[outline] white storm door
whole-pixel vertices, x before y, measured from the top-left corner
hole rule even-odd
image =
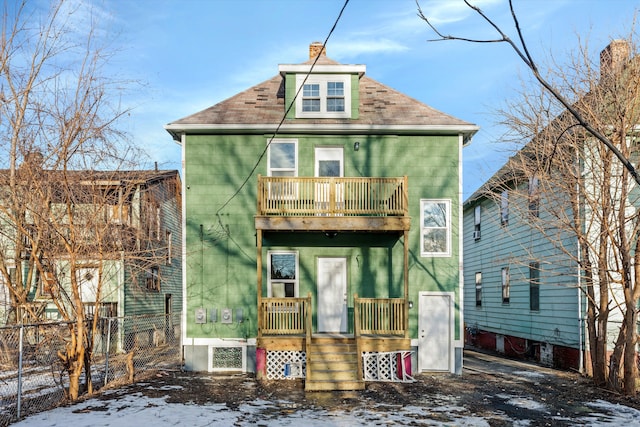
[[[314,169],[315,177],[344,177],[343,147],[315,147],[315,165]],[[336,203],[336,208],[343,208],[342,202],[344,198],[341,184],[333,187],[333,190],[328,183],[321,183],[316,185],[316,208],[321,210],[327,213],[331,206],[330,201],[331,191],[335,193],[334,199]]]
[[[418,365],[420,371],[451,371],[452,341],[452,297],[449,293],[431,292],[421,292],[419,296]]]
[[[347,332],[347,277],[346,270],[347,262],[345,257],[320,257],[318,260],[318,285],[317,308],[317,328],[318,332],[340,333]]]

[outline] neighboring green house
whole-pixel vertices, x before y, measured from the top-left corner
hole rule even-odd
[[[461,246],[461,202],[462,148],[479,128],[436,110],[365,76],[366,66],[341,64],[326,57],[322,44],[310,45],[308,62],[280,66],[278,75],[211,107],[164,126],[183,149],[185,208],[183,342],[186,369],[202,371],[227,370],[254,371],[263,378],[304,377],[307,389],[363,388],[366,380],[409,380],[411,373],[427,371],[461,372],[463,347]]]
[[[72,314],[75,309],[70,290],[70,252],[65,249],[63,233],[78,248],[74,253],[74,264],[84,311],[89,317],[99,310],[101,317],[115,317],[179,313],[182,307],[181,192],[182,187],[178,171],[66,171],[64,182],[59,171],[39,170],[32,188],[37,188],[39,193],[46,194],[47,207],[36,214],[31,206],[44,205],[39,199],[29,198],[24,204],[28,234],[22,238],[23,245],[19,261],[24,283],[31,276],[30,285],[26,287],[28,301],[16,307],[11,301],[4,277],[0,275],[0,313],[3,325],[11,315],[13,320],[24,323],[63,319],[54,299]],[[16,275],[15,251],[3,245],[3,261],[12,280]],[[65,208],[73,206],[76,238],[71,237]],[[4,243],[14,244],[13,225],[4,223]],[[174,334],[174,326],[163,323],[163,327],[157,329]],[[34,254],[38,254],[39,262],[34,264]],[[95,296],[100,282],[100,297]]]
[[[633,230],[640,200],[633,180],[625,177],[621,163],[615,158],[607,167],[603,157],[604,145],[583,129],[570,113],[564,110],[542,129],[491,178],[464,203],[464,316],[467,344],[518,358],[528,358],[556,368],[590,371],[589,331],[587,327],[588,293],[593,291],[594,313],[607,312],[608,323],[596,324],[601,337],[606,330],[607,339],[602,341],[603,353],[610,354],[617,345],[616,341],[626,308],[621,287],[624,262],[620,254],[635,244],[637,230]],[[600,53],[600,76],[597,85],[594,78],[581,77],[591,84],[583,96],[572,105],[598,129],[617,129],[619,133],[607,133],[618,145],[636,150],[638,117],[628,105],[637,105],[638,90],[637,61],[629,61],[629,47],[624,40],[615,40]],[[637,152],[629,151],[625,154],[637,164]],[[599,292],[605,282],[608,295],[601,299]]]

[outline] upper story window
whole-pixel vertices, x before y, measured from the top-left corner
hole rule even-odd
[[[296,78],[297,90],[302,84],[302,89],[299,96],[296,101],[296,117],[301,118],[347,118],[351,117],[351,102],[350,98],[351,90],[351,80],[350,75],[310,75],[305,82],[305,75],[298,75]]]
[[[293,139],[274,139],[269,143],[268,156],[268,176],[288,176],[290,177],[297,176],[297,167],[298,163],[297,152],[297,140]]]
[[[428,256],[439,257],[451,256],[451,237],[450,200],[421,199],[421,256],[426,257]]]
[[[504,190],[501,194],[500,218],[502,227],[503,226],[507,226],[509,221],[509,195],[508,190]]]
[[[529,212],[531,216],[535,217],[539,217],[540,194],[539,193],[539,180],[537,176],[534,175],[529,177],[528,190],[528,200]]]
[[[474,226],[473,237],[476,241],[480,239],[481,237],[481,205],[477,205],[474,209]]]

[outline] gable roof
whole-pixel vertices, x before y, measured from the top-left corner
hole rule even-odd
[[[253,130],[257,132],[274,131],[282,120],[280,132],[309,130],[322,128],[322,132],[334,131],[343,133],[351,131],[360,133],[368,131],[396,133],[406,131],[451,134],[463,133],[468,139],[478,130],[477,126],[446,114],[370,78],[362,75],[359,86],[359,115],[358,119],[340,118],[296,118],[283,120],[285,112],[285,80],[283,76],[277,75],[271,78],[208,108],[165,125],[165,129],[179,142],[181,133],[205,133],[214,129],[218,132],[223,131]],[[315,65],[342,65],[321,54]],[[315,60],[309,60],[301,65],[312,65]]]

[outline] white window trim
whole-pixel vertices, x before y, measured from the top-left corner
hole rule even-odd
[[[316,75],[310,75],[305,82],[306,75],[299,73],[296,77],[296,93],[300,94],[296,97],[296,118],[351,118],[351,75],[338,75],[334,74]],[[344,85],[344,111],[336,112],[330,112],[326,111],[327,99],[327,82],[342,82]],[[320,111],[316,112],[304,112],[302,108],[303,102],[302,90],[300,90],[302,84],[320,84]]]
[[[501,278],[502,288],[502,304],[510,304],[510,267],[503,267],[501,270],[501,274],[502,280]]]
[[[271,255],[278,254],[293,254],[295,257],[295,268],[294,291],[294,296],[295,298],[299,297],[299,276],[300,272],[299,267],[299,251],[277,250],[273,251],[268,251],[267,254],[267,296],[271,298],[273,294],[272,290],[271,267]],[[282,281],[275,280],[275,282],[279,283]]]
[[[505,190],[501,193],[500,210],[500,218],[502,226],[507,226],[509,222],[509,190]]]
[[[451,237],[452,233],[451,224],[451,199],[420,199],[420,245],[421,257],[451,257]],[[446,232],[446,242],[447,250],[444,252],[429,252],[425,251],[423,246],[424,238],[424,210],[423,205],[426,203],[445,203],[447,212],[446,213],[446,219],[447,223]]]
[[[287,171],[292,169],[286,168],[271,168],[271,148],[273,145],[286,143],[290,144],[293,143],[295,147],[295,155],[293,171],[293,176],[298,176],[298,139],[288,139],[271,139],[269,143],[269,141],[266,142],[269,144],[269,148],[267,151],[267,166],[268,176],[274,176],[271,174],[275,171]]]

